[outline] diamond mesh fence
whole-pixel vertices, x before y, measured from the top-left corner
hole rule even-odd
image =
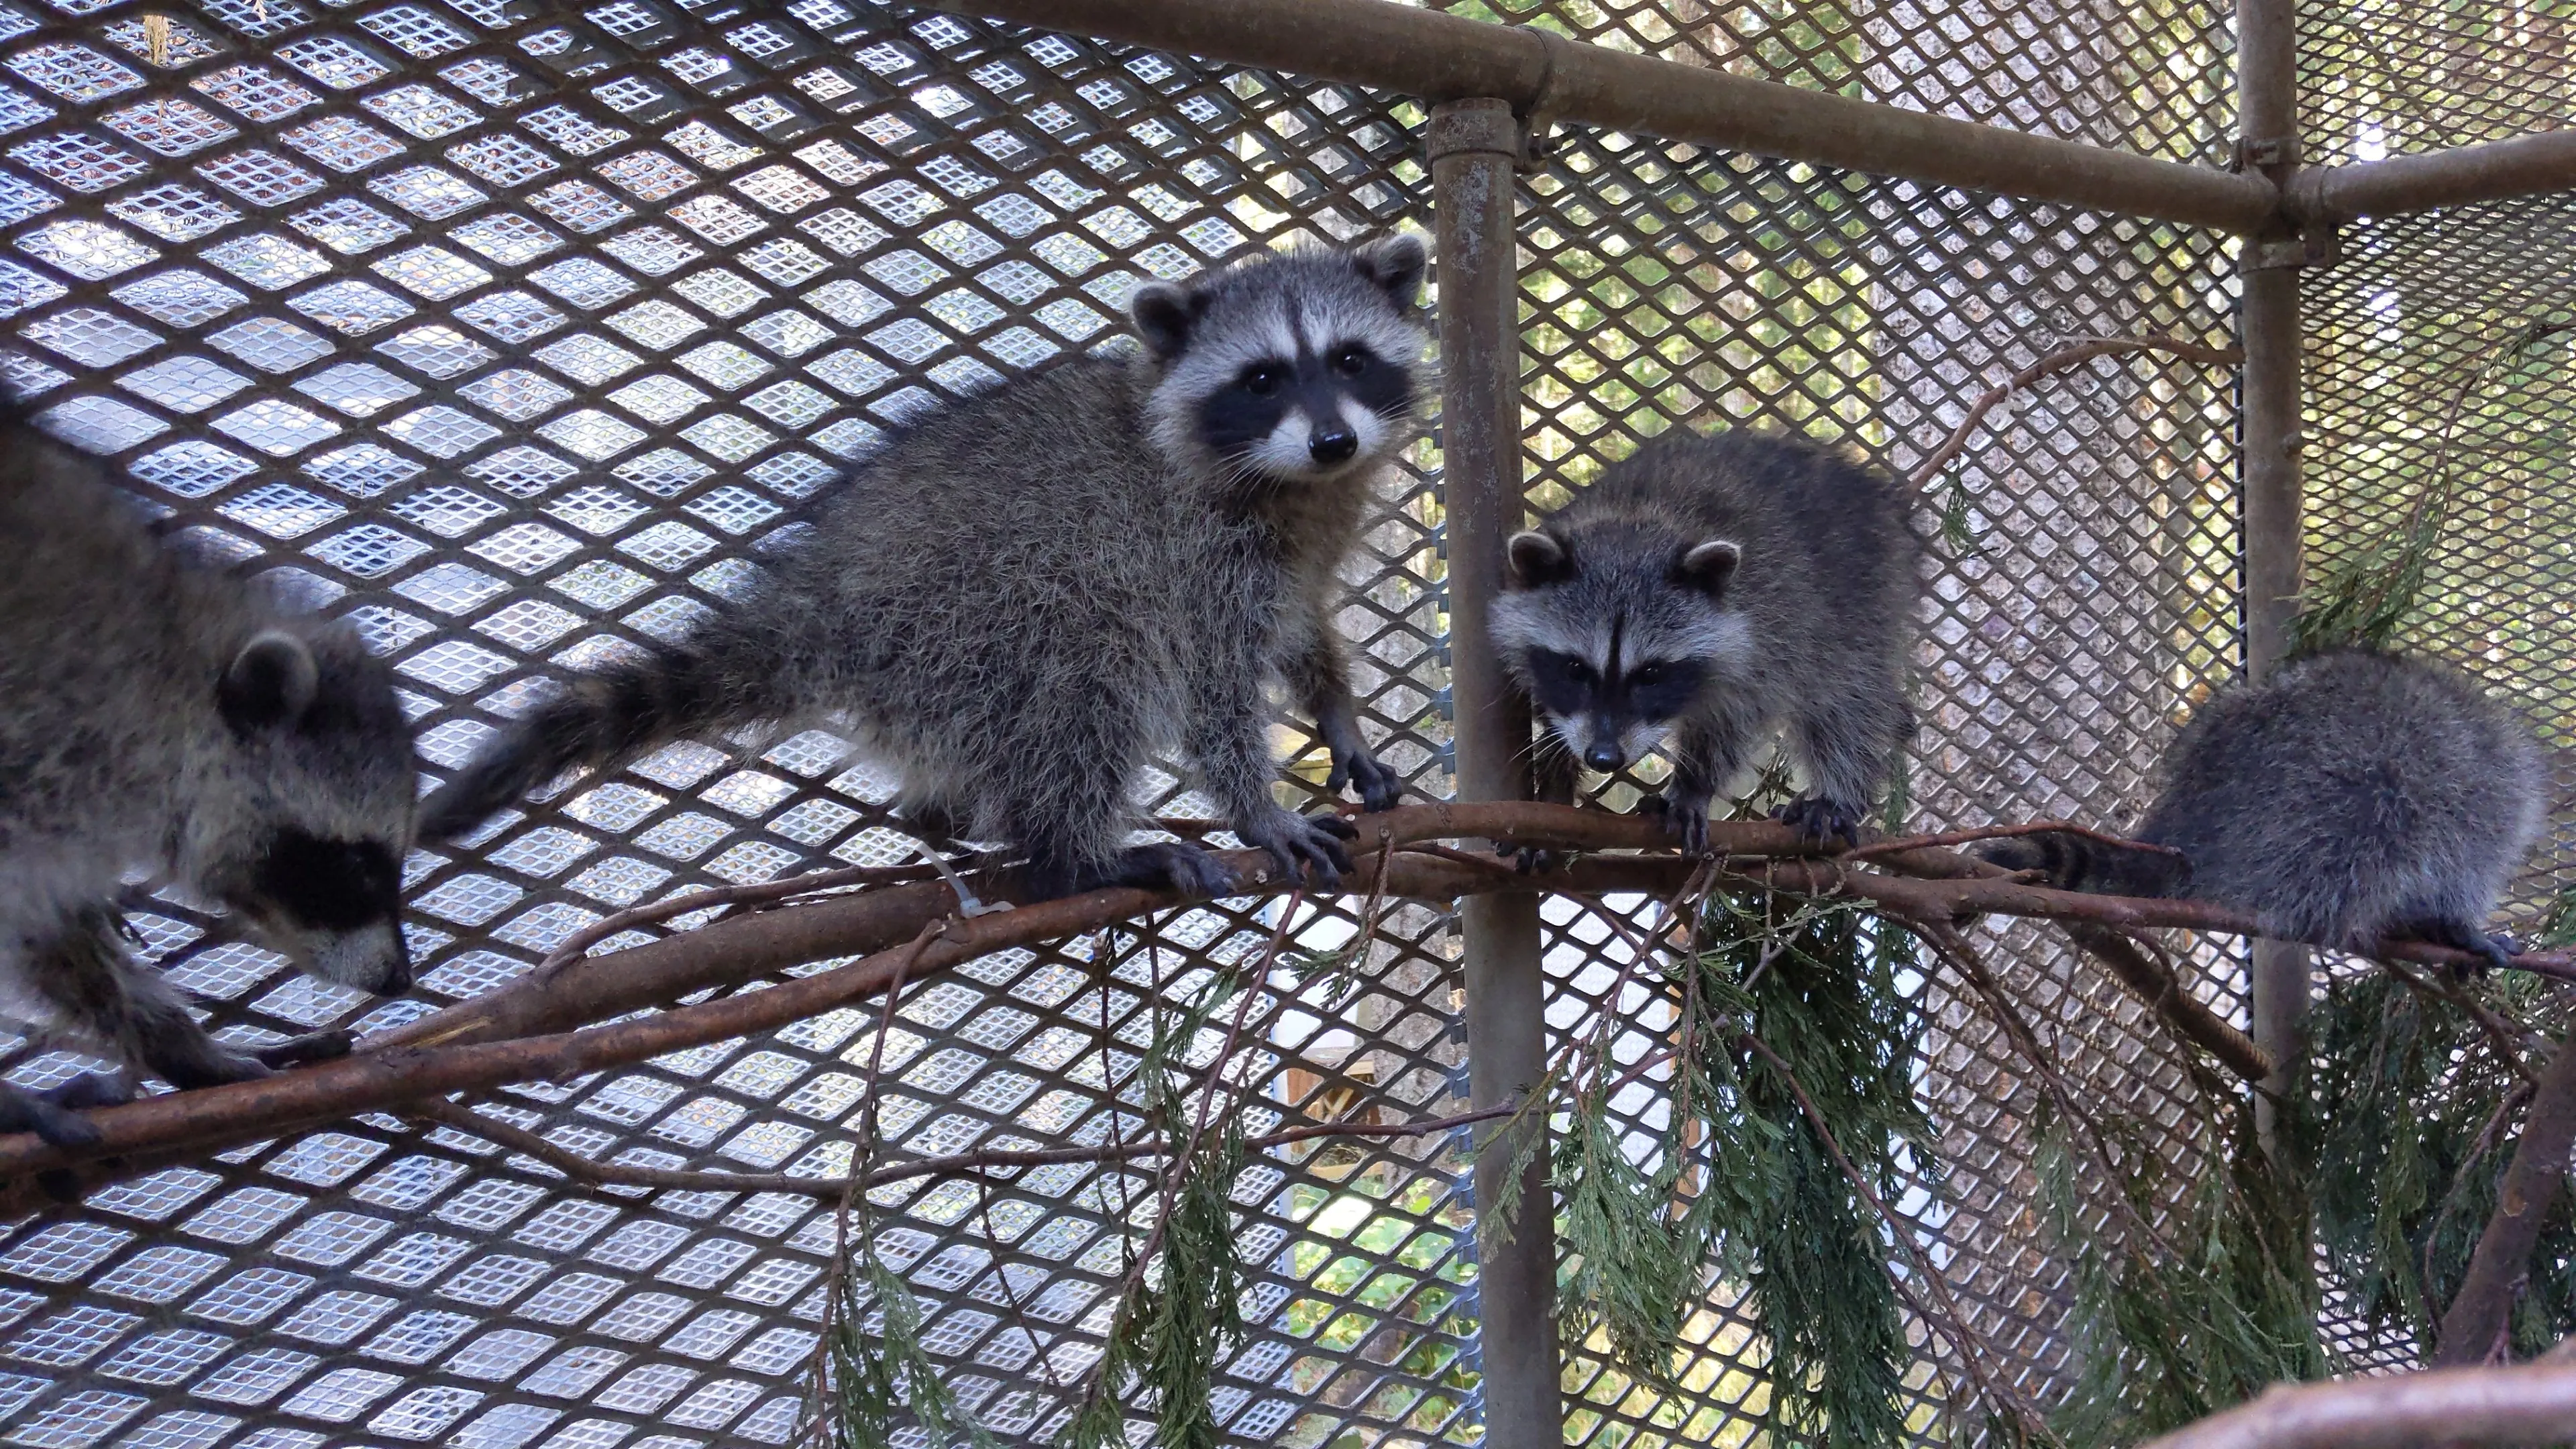
[[[1297,235],[1349,240],[1429,218],[1418,106],[1394,97],[858,0],[730,3],[204,0],[163,13],[79,0],[0,0],[0,291],[11,378],[53,428],[128,465],[172,530],[362,627],[401,672],[429,763],[449,769],[554,676],[687,629],[850,458],[915,411],[1114,337],[1127,292]],[[791,1439],[835,1236],[830,1205],[798,1194],[576,1189],[550,1168],[458,1130],[375,1116],[120,1185],[14,1225],[0,1242],[0,1439],[41,1449],[317,1449],[326,1443],[670,1449]],[[1526,437],[1536,508],[1670,425],[1800,427],[1910,474],[2012,369],[2089,335],[2228,341],[2230,248],[2215,234],[1606,134],[1568,131],[1520,188]],[[2232,378],[2160,357],[2088,362],[2018,396],[1924,492],[1931,562],[1904,823],[1923,830],[2027,818],[2127,819],[2172,721],[2237,662]],[[600,1162],[838,1175],[850,1165],[866,1064],[882,1050],[884,1140],[919,1155],[1132,1136],[1154,1000],[1185,996],[1280,933],[1311,949],[1357,938],[1360,901],[1199,907],[1050,949],[1004,953],[904,993],[887,1029],[859,1010],[566,1083],[510,1089],[482,1110]],[[133,921],[228,1039],[399,1022],[519,976],[564,939],[631,905],[828,864],[900,864],[911,845],[885,825],[892,782],[807,734],[753,752],[719,739],[674,746],[410,866],[418,997],[371,1008],[157,897]],[[1216,1409],[1232,1442],[1347,1446],[1470,1442],[1479,1434],[1471,1231],[1454,1141],[1311,1144],[1255,1161],[1238,1186],[1253,1341],[1220,1371]],[[2224,155],[2229,47],[2219,6],[1604,3],[1455,9],[1552,26],[1587,41],[2185,160]],[[1007,1443],[1051,1439],[1100,1349],[1150,1173],[1070,1164],[880,1189],[880,1248],[925,1305],[926,1339],[968,1408]],[[1900,1207],[2019,1387],[2044,1400],[2065,1382],[2067,1273],[2035,1228],[2032,1069],[1981,1004],[1927,973],[1920,1089],[1940,1139]],[[1272,980],[1245,1127],[1430,1117],[1465,1105],[1455,923],[1410,905],[1376,921],[1360,991],[1343,1002]],[[1421,791],[1446,795],[1446,621],[1436,438],[1394,478],[1344,579],[1366,729]],[[2025,926],[1998,934],[1992,957],[2024,1014],[2081,1089],[2171,1140],[2191,1093],[2165,1039],[2100,972]],[[1679,1401],[1660,1402],[1583,1344],[1568,1347],[1568,1443],[1775,1442],[1741,1284],[1709,1283]],[[2423,466],[2422,430],[2391,439],[2382,291],[2335,278],[2318,336],[2319,549],[2390,508]],[[1656,1005],[1620,984],[1631,901],[1549,905],[1550,1026],[1563,1039],[1619,1011],[1622,1061],[1658,1047]],[[2497,418],[2494,446],[2530,460],[2484,536],[2463,614],[2538,619],[2546,431]],[[2375,232],[2359,252],[2458,281],[2398,305],[2440,347],[2523,306],[2476,294],[2463,230]],[[1910,1426],[1923,1443],[1964,1437],[1952,1351],[1916,1325]],[[43,1086],[95,1064],[21,1040],[8,1079]],[[2536,643],[2507,630],[2492,645],[2499,676],[2541,685]],[[1662,1120],[1652,1071],[1615,1104],[1644,1145]],[[1283,723],[1293,788],[1320,792],[1321,749]],[[2241,1022],[2242,973],[2210,953],[2206,990]],[[1151,802],[1164,815],[1210,815],[1175,772]]]

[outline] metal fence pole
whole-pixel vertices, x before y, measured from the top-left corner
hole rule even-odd
[[[1442,428],[1457,792],[1461,800],[1527,799],[1530,714],[1500,668],[1487,636],[1488,607],[1499,585],[1503,541],[1523,520],[1514,191],[1522,128],[1505,100],[1469,98],[1435,108],[1428,129],[1438,239],[1439,320],[1444,378]],[[1544,1146],[1523,1173],[1515,1230],[1507,1242],[1489,1242],[1478,1271],[1479,1335],[1487,1445],[1494,1449],[1554,1449],[1561,1442],[1560,1371],[1553,1311],[1555,1252]],[[1512,1099],[1535,1087],[1544,1071],[1545,1041],[1538,899],[1533,892],[1509,892],[1471,899],[1462,905],[1470,1093],[1477,1108]],[[1474,1179],[1479,1208],[1497,1200],[1529,1134],[1545,1128],[1534,1120],[1492,1141],[1477,1160]]]
[[[2295,242],[2285,221],[2245,242],[2240,330],[2243,353],[2241,408],[2245,611],[2248,671],[2262,680],[2285,655],[2300,586],[2302,549],[2300,280]],[[2276,185],[2286,185],[2298,162],[2296,116],[2296,27],[2294,0],[2237,0],[2241,143],[2249,165],[2264,168]],[[2276,1092],[2294,1091],[2305,1055],[2304,1020],[2311,994],[2311,954],[2303,947],[2267,942],[2255,945],[2251,981],[2252,1034],[2278,1065],[2266,1086]],[[2273,1142],[2273,1115],[2267,1102],[2257,1102],[2265,1142]]]

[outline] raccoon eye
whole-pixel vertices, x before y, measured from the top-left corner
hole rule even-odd
[[[1657,663],[1640,667],[1631,672],[1628,680],[1633,686],[1650,687],[1661,682],[1665,678],[1668,671],[1664,665]]]
[[[1253,367],[1244,374],[1240,384],[1245,390],[1257,396],[1267,396],[1277,392],[1286,380],[1285,370],[1273,364],[1261,364]]]
[[[1373,359],[1366,350],[1356,347],[1346,347],[1335,354],[1330,362],[1331,370],[1343,377],[1356,377],[1367,369]]]
[[[1579,660],[1566,660],[1563,665],[1563,671],[1569,680],[1578,685],[1589,685],[1595,679],[1595,672],[1589,665]]]

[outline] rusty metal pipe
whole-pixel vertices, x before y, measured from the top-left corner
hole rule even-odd
[[[2299,223],[2343,221],[2518,196],[2576,189],[2576,131],[2554,131],[2518,137],[2504,141],[2340,166],[2303,169],[2293,177],[2283,191],[2284,209]]]
[[[1441,432],[1457,797],[1462,801],[1523,800],[1530,795],[1528,706],[1507,676],[1487,631],[1491,602],[1500,590],[1504,541],[1524,517],[1515,192],[1523,129],[1504,98],[1469,98],[1436,106],[1424,137],[1434,185],[1443,388]],[[1475,1159],[1474,1186],[1482,1239],[1476,1296],[1486,1444],[1495,1449],[1553,1449],[1563,1441],[1558,1339],[1554,1317],[1556,1256],[1543,1117],[1494,1134]],[[1460,906],[1470,1098],[1476,1109],[1527,1098],[1546,1068],[1545,988],[1538,895],[1523,888],[1466,900]],[[1509,1235],[1486,1232],[1481,1213],[1499,1199],[1534,1134],[1541,1140],[1519,1172],[1517,1217]]]
[[[933,7],[1344,83],[1402,92],[1435,103],[1473,97],[1502,98],[1516,112],[1730,150],[2243,233],[2262,225],[2277,212],[2278,194],[2268,180],[1967,122],[1564,40],[1536,29],[1498,25],[1375,0],[933,0]]]

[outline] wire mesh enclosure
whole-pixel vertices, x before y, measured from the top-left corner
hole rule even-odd
[[[296,598],[355,619],[400,672],[429,766],[452,769],[553,678],[687,630],[854,457],[917,411],[1117,337],[1129,292],[1298,237],[1347,241],[1431,221],[1422,106],[1403,97],[865,0],[597,2],[0,0],[0,292],[11,380],[50,428],[126,465],[171,530]],[[2172,723],[2243,664],[2236,408],[2229,370],[2166,355],[2100,359],[2032,384],[1941,469],[1918,475],[1984,392],[2056,347],[2092,336],[2231,342],[2237,243],[2219,233],[1569,126],[1518,185],[1527,501],[1542,510],[1670,426],[1796,428],[1917,481],[1931,554],[1902,825],[2132,818]],[[551,1167],[454,1128],[377,1115],[158,1172],[14,1223],[0,1246],[0,1440],[37,1449],[298,1449],[417,1441],[483,1449],[683,1449],[787,1442],[798,1433],[836,1215],[810,1194],[579,1189]],[[1005,952],[904,992],[888,1019],[846,1008],[773,1034],[499,1095],[483,1111],[598,1162],[839,1176],[851,1165],[866,1062],[882,1057],[884,1140],[906,1155],[1105,1142],[1132,1134],[1154,1011],[1282,938],[1321,952],[1373,932],[1360,989],[1340,1001],[1273,974],[1246,1128],[1439,1117],[1466,1100],[1457,922],[1428,906],[1311,898],[1186,909],[1048,949]],[[636,903],[833,864],[902,864],[913,846],[886,824],[894,784],[814,733],[764,747],[697,740],[568,790],[408,869],[419,992],[383,1006],[301,977],[182,899],[139,902],[133,924],[229,1040],[398,1023],[520,977],[570,936]],[[1231,1442],[1347,1446],[1474,1442],[1485,1429],[1463,1140],[1339,1140],[1260,1156],[1237,1185],[1252,1341],[1219,1371],[1216,1411]],[[2212,5],[1550,4],[1448,7],[1605,46],[2183,161],[2223,162],[2233,135],[2228,13]],[[2513,328],[2552,321],[2568,223],[2556,199],[2352,228],[2316,307],[2313,545],[2320,558],[2397,517],[2425,475],[2462,361]],[[1051,1440],[1101,1349],[1149,1170],[1066,1164],[879,1188],[879,1245],[926,1308],[926,1339],[967,1408],[1006,1443]],[[2046,1402],[2068,1381],[2066,1266],[2035,1223],[2034,1085],[1984,1009],[1925,977],[1919,1093],[1939,1140],[1900,1208],[2024,1393]],[[2572,708],[2546,623],[2565,612],[2564,455],[2540,389],[2488,387],[2454,449],[2474,500],[2426,631],[2553,722]],[[1394,475],[1343,578],[1366,730],[1423,795],[1452,783],[1445,519],[1437,436]],[[1566,1346],[1567,1443],[1774,1443],[1762,1337],[1736,1282],[1710,1279],[1677,1400],[1632,1384],[1593,1343]],[[2189,1090],[2169,1040],[2101,970],[2019,925],[2001,937],[2014,996],[2084,1089],[2153,1134],[2175,1132]],[[1642,1059],[1667,1025],[1622,972],[1640,902],[1548,903],[1549,1030],[1560,1041],[1616,1024],[1620,1060]],[[1910,1322],[1913,1442],[1965,1439],[1954,1350]],[[2330,102],[2342,134],[2416,141],[2357,79]],[[97,1064],[22,1039],[7,1080],[45,1086]],[[1291,787],[1322,798],[1323,749],[1283,721]],[[1650,1071],[1613,1106],[1648,1141],[1664,1107]],[[2210,953],[2210,1000],[2244,1022],[2242,969]],[[2432,137],[2481,140],[2535,118],[2507,104]],[[1147,804],[1166,816],[1211,816],[1175,770]]]

